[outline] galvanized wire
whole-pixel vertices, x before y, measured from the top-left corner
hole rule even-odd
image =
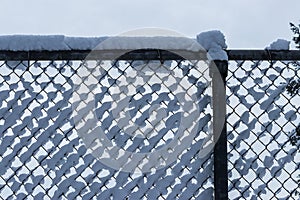
[[[117,170],[103,164],[91,155],[77,134],[76,126],[72,120],[73,111],[71,98],[77,76],[82,75],[84,66],[93,69],[92,64],[82,61],[57,61],[53,60],[41,61],[27,60],[23,61],[1,61],[0,69],[1,73],[0,80],[0,133],[0,198],[5,199],[145,199],[197,199],[207,196],[213,197],[212,172],[213,165],[210,152],[206,157],[199,159],[198,153],[210,121],[210,112],[203,109],[209,107],[209,94],[202,85],[208,80],[201,79],[202,74],[185,61],[179,60],[167,61],[172,71],[183,72],[178,75],[153,73],[152,76],[159,80],[161,84],[166,90],[169,79],[174,78],[186,79],[189,84],[188,91],[197,93],[199,104],[203,104],[202,117],[202,124],[190,147],[182,152],[175,162],[168,166],[149,173],[130,173]],[[95,97],[95,104],[101,125],[106,130],[108,138],[121,148],[135,152],[144,151],[155,151],[168,142],[176,132],[176,127],[151,124],[150,119],[146,117],[144,121],[153,131],[152,135],[142,140],[138,138],[127,135],[120,129],[116,131],[118,121],[115,119],[111,120],[110,109],[107,105],[117,100],[113,93],[119,85],[117,81],[124,81],[127,77],[125,71],[133,70],[135,61],[100,61],[95,63],[103,66],[102,71],[98,76],[99,80],[99,90]],[[151,91],[150,82],[146,82],[145,85],[139,86],[140,93],[131,94],[136,106],[129,107],[136,109],[132,116],[138,115],[142,118],[145,112],[154,101],[161,101],[164,107],[171,109],[168,116],[159,123],[166,124],[170,118],[179,112],[176,108],[173,91],[162,91],[158,89]],[[147,96],[148,93],[153,97],[145,101],[139,101],[139,96]],[[162,99],[163,93],[167,94],[169,99]],[[186,85],[179,85],[175,87],[186,87]],[[173,101],[174,106],[168,106]],[[125,86],[130,87],[132,82]],[[135,84],[133,88],[139,88]],[[130,94],[125,92],[125,96]]]
[[[2,52],[0,64],[0,195],[2,199],[107,199],[213,199],[213,155],[209,154],[205,158],[199,159],[198,155],[203,139],[203,135],[207,132],[212,110],[207,97],[211,94],[206,89],[205,80],[198,77],[194,78],[192,68],[181,58],[162,61],[171,63],[172,68],[183,72],[180,78],[189,80],[190,86],[198,92],[198,103],[203,107],[202,114],[204,126],[200,129],[191,146],[172,164],[153,173],[140,174],[118,171],[103,164],[92,156],[76,133],[76,127],[72,120],[73,109],[71,101],[74,88],[74,81],[85,61],[78,59],[79,53],[67,53],[53,52],[47,61],[47,52],[33,54],[23,53],[16,59],[8,59],[10,55],[15,58],[16,52]],[[299,109],[299,95],[290,96],[286,90],[286,83],[299,76],[299,72],[288,59],[299,60],[299,52],[236,51],[228,51],[230,60],[227,81],[227,91],[228,171],[229,199],[299,199],[294,193],[299,186],[297,181],[300,160],[297,147],[291,145],[289,138],[300,122]],[[102,73],[106,78],[99,82],[100,92],[96,94],[100,121],[110,120],[105,106],[109,97],[113,103],[110,88],[119,87],[115,81],[109,82],[109,79],[119,80],[126,79],[124,71],[134,67],[134,59],[126,62],[115,62]],[[106,127],[108,135],[117,146],[134,151],[158,149],[157,142],[164,146],[168,142],[163,135],[158,135],[161,129],[147,119],[145,122],[153,128],[155,133],[152,140],[139,141],[132,137],[113,134],[114,126],[118,122],[112,120]],[[141,116],[159,95],[152,92],[153,100],[131,113]],[[118,77],[111,72],[117,68]],[[172,100],[172,91],[168,91]],[[151,61],[156,56],[152,53]],[[164,101],[165,107],[170,102]],[[107,96],[104,101],[101,95]],[[136,101],[138,96],[133,95]]]
[[[229,75],[227,81],[227,104],[228,120],[227,118],[229,156],[228,154],[229,174],[229,199],[298,199],[295,192],[299,186],[297,180],[299,173],[299,169],[300,157],[297,153],[299,148],[292,146],[289,139],[300,121],[299,106],[300,99],[299,95],[290,96],[286,90],[286,86],[289,81],[295,78],[299,78],[300,72],[296,68],[292,66],[292,62],[284,61],[268,61],[246,60],[240,60],[236,61],[231,61],[229,67]]]

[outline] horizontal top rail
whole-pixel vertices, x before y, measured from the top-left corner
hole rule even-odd
[[[182,50],[178,50],[170,52],[166,50],[148,49],[141,49],[128,52],[124,54],[124,50],[98,50],[94,51],[86,50],[69,50],[47,51],[8,51],[0,50],[0,60],[77,60],[94,59],[113,60],[117,59],[124,60],[183,60],[207,60],[207,53],[203,51],[204,52],[194,52]],[[300,50],[226,50],[228,55],[228,60],[296,60],[300,60]]]
[[[267,61],[276,60],[300,60],[300,51],[298,50],[227,50],[229,60],[269,60]]]

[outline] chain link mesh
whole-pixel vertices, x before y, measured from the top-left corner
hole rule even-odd
[[[102,126],[110,140],[123,149],[135,152],[144,151],[155,151],[172,139],[178,127],[172,117],[181,111],[176,108],[180,105],[174,100],[175,96],[168,88],[174,78],[181,79],[181,90],[188,90],[187,95],[197,94],[198,104],[202,107],[200,119],[201,123],[190,147],[182,152],[175,162],[164,168],[147,173],[129,173],[110,168],[96,159],[90,154],[77,134],[72,117],[73,111],[71,101],[74,83],[78,75],[83,75],[82,66],[87,66],[92,69],[92,65],[85,61],[30,61],[1,61],[0,68],[1,73],[0,80],[0,133],[0,198],[5,199],[168,199],[200,199],[213,197],[212,171],[213,165],[211,152],[203,158],[199,159],[197,155],[206,135],[211,118],[210,99],[210,91],[206,91],[208,80],[202,78],[204,73],[209,71],[198,71],[189,63],[185,61],[165,61],[172,71],[178,74],[161,73],[157,72],[150,75],[153,79],[140,86],[130,82],[125,86],[128,91],[117,96],[114,93],[128,77],[125,72],[133,78],[137,76],[132,71],[135,61],[106,61],[96,62],[96,65],[103,65],[97,78],[99,89],[95,96],[96,111]],[[130,95],[133,99],[133,105],[129,105],[133,119],[133,123],[147,123],[143,126],[152,129],[150,136],[142,139],[125,134],[118,126],[118,119],[112,119],[110,112],[112,103]],[[150,106],[156,100],[166,109],[169,109],[168,116],[155,123],[152,115],[145,116]],[[158,83],[164,87],[153,89],[153,83]],[[140,132],[145,132],[144,128],[140,128]]]
[[[73,111],[71,103],[74,81],[85,61],[43,61],[25,60],[23,61],[0,61],[0,198],[5,199],[150,199],[213,199],[213,156],[210,152],[205,158],[199,159],[197,155],[209,128],[211,116],[210,93],[207,89],[207,81],[201,78],[206,71],[198,71],[185,61],[179,60],[168,61],[171,70],[180,71],[180,75],[154,73],[150,75],[164,87],[152,90],[151,85],[142,85],[136,93],[124,93],[116,98],[131,94],[135,102],[131,112],[133,119],[132,123],[145,123],[154,130],[150,138],[141,139],[122,134],[115,129],[120,119],[111,119],[107,105],[114,102],[116,86],[127,78],[123,72],[134,67],[134,61],[108,62],[107,68],[99,74],[104,76],[99,83],[99,91],[95,94],[98,116],[110,139],[118,146],[131,151],[153,151],[168,143],[176,131],[176,125],[165,127],[159,124],[167,124],[170,117],[178,112],[173,105],[168,116],[157,123],[153,123],[153,116],[144,117],[152,103],[160,99],[160,94],[167,93],[168,98],[161,101],[165,108],[175,99],[170,90],[165,90],[169,87],[167,79],[178,76],[189,83],[190,87],[178,86],[197,95],[198,103],[202,108],[201,115],[202,125],[194,139],[192,145],[181,154],[176,161],[167,167],[145,174],[121,172],[104,165],[90,154],[76,133],[76,128],[71,119]],[[289,140],[291,133],[298,125],[300,120],[299,109],[300,95],[290,96],[286,90],[286,83],[299,76],[299,72],[291,62],[241,60],[229,62],[229,73],[227,79],[227,110],[229,199],[297,199],[294,193],[299,186],[297,181],[300,159],[297,147],[292,146]],[[152,97],[146,101],[137,101],[148,94]],[[127,84],[127,88],[138,89],[137,85]],[[141,127],[141,133],[146,131]]]
[[[229,75],[227,79],[227,107],[228,117],[227,121],[228,137],[229,199],[298,199],[295,192],[299,186],[297,180],[299,173],[299,169],[300,157],[297,153],[299,148],[291,146],[289,139],[296,128],[300,122],[299,105],[300,99],[299,95],[290,96],[286,90],[287,83],[300,75],[299,71],[293,66],[293,62],[281,61],[263,61],[242,60],[238,61],[231,61],[229,65]]]

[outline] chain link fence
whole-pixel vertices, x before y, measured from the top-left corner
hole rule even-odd
[[[204,141],[211,118],[210,111],[210,98],[209,91],[205,91],[209,80],[202,78],[204,73],[208,74],[208,70],[200,71],[184,60],[154,61],[148,61],[138,64],[143,61],[127,60],[114,61],[104,60],[94,62],[75,60],[62,61],[48,60],[39,61],[27,60],[25,61],[2,61],[0,66],[1,76],[1,159],[1,198],[6,199],[138,199],[198,199],[207,196],[213,197],[212,175],[212,166],[211,152],[198,160],[200,147]],[[98,86],[94,92],[95,97],[96,113],[101,126],[109,139],[117,146],[122,149],[133,152],[149,152],[154,151],[168,144],[175,136],[179,128],[180,107],[177,96],[184,95],[190,97],[197,93],[197,103],[202,107],[200,115],[196,117],[200,123],[188,149],[184,149],[171,165],[147,173],[119,171],[101,163],[88,151],[77,134],[76,126],[72,120],[72,95],[79,76],[97,76]],[[132,119],[128,122],[122,122],[125,108],[116,107],[114,103],[121,104],[123,99],[128,96],[132,99],[126,106]],[[74,107],[77,114],[87,105]],[[130,128],[135,128],[134,124],[139,124],[138,128],[128,135]],[[161,105],[162,109],[154,109],[150,110],[153,105]],[[87,114],[84,119],[84,124],[89,123],[89,118]],[[101,66],[99,71],[94,71],[95,66]],[[137,72],[143,72],[144,76],[138,76]],[[133,69],[139,66],[143,67],[139,70]],[[191,134],[191,130],[187,130],[187,134]],[[140,138],[136,135],[146,135]],[[185,102],[185,106],[192,106]],[[148,77],[145,81],[139,80]],[[119,109],[117,114],[112,113]],[[74,99],[73,105],[77,103]]]
[[[45,52],[33,54],[26,52],[0,52],[0,198],[5,199],[191,199],[214,199],[216,188],[215,166],[214,156],[219,155],[210,151],[199,157],[202,148],[207,142],[213,117],[208,63],[199,61],[201,68],[196,67],[188,61],[178,56],[160,54],[160,60],[149,58],[149,53],[141,52],[137,55],[133,54],[116,61],[105,59],[95,62],[84,61],[87,52]],[[228,199],[297,199],[294,193],[299,186],[297,180],[300,158],[296,147],[291,146],[289,139],[291,133],[300,122],[299,107],[299,95],[290,96],[285,89],[286,83],[295,77],[299,77],[299,71],[292,64],[298,57],[290,52],[282,53],[280,59],[276,60],[276,56],[269,60],[269,55],[265,56],[266,52],[253,56],[239,51],[229,52],[229,62],[226,88],[227,96],[227,157],[220,158],[228,162],[228,181],[220,183],[228,189]],[[175,137],[180,125],[180,106],[189,107],[192,114],[193,106],[187,102],[181,104],[176,97],[185,94],[187,100],[196,97],[194,103],[201,109],[195,121],[199,122],[190,146],[182,151],[175,161],[166,167],[144,173],[138,171],[125,172],[109,167],[96,159],[86,147],[77,133],[78,129],[73,120],[74,108],[72,106],[75,81],[86,73],[94,75],[99,82],[94,92],[96,112],[100,124],[110,141],[117,146],[127,151],[136,152],[149,152],[161,149]],[[127,112],[133,120],[122,127],[122,116],[127,114],[123,108],[116,112],[115,104],[127,96],[131,97]],[[138,81],[141,77],[133,71],[137,65],[143,67],[139,70],[147,74],[148,80]],[[93,72],[94,66],[101,66],[101,71]],[[153,109],[153,105],[160,105],[164,112],[158,108]],[[83,124],[90,122],[87,114]],[[136,128],[130,134],[126,134],[130,128]],[[144,56],[142,64],[137,62]],[[193,131],[187,129],[187,134]],[[290,59],[294,61],[281,61]]]
[[[253,60],[239,60],[231,61],[229,65],[229,75],[227,79],[227,108],[228,116],[227,120],[228,138],[228,161],[229,183],[229,195],[230,199],[298,199],[295,193],[299,186],[299,169],[300,157],[297,153],[300,149],[291,145],[290,138],[294,131],[299,124],[300,119],[299,110],[300,95],[289,95],[285,87],[292,79],[299,78],[300,72],[295,65],[295,61],[269,60]]]

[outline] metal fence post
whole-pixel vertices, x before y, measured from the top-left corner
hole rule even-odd
[[[227,142],[226,119],[226,88],[225,86],[228,67],[228,61],[215,61],[210,63],[210,75],[212,79],[213,111],[213,122],[214,142],[216,143],[214,149],[214,176],[215,200],[228,200],[228,183],[227,160]]]

